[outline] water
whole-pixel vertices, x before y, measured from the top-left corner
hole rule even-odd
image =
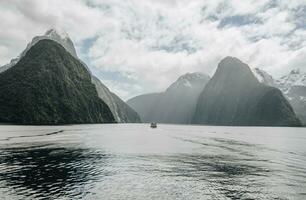
[[[37,199],[135,199],[141,200],[146,199],[306,199],[306,128],[268,128],[189,126],[159,125],[157,129],[151,129],[148,124],[123,124],[121,125],[86,125],[64,126],[0,126],[0,199],[18,200]]]

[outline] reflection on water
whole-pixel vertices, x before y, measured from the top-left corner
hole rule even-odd
[[[1,199],[21,200],[26,199],[306,199],[306,151],[305,144],[306,138],[300,129],[291,129],[286,133],[280,133],[279,129],[273,129],[268,137],[259,134],[255,142],[253,129],[243,129],[246,133],[241,134],[241,129],[226,131],[219,128],[209,128],[217,130],[212,131],[207,127],[161,126],[154,131],[147,129],[142,125],[113,126],[102,125],[98,126],[62,127],[62,130],[50,130],[55,128],[50,127],[38,128],[33,127],[22,129],[12,126],[0,131],[0,195]],[[262,133],[267,130],[262,128]]]
[[[86,191],[99,179],[111,174],[107,171],[103,171],[104,167],[107,163],[110,157],[102,152],[93,152],[88,149],[68,148],[48,148],[31,146],[33,147],[22,148],[11,148],[1,149],[0,164],[1,162],[0,182],[4,183],[5,187],[11,188],[13,193],[16,192],[25,196],[34,197],[50,197],[55,198],[63,196],[74,198],[86,196]]]

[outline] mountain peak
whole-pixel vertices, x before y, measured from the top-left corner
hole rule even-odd
[[[227,56],[221,60],[220,63],[220,64],[224,64],[227,63],[225,64],[232,63],[235,64],[233,63],[239,64],[240,63],[241,65],[242,61],[235,57],[229,56]]]
[[[216,70],[224,70],[229,72],[230,71],[234,72],[245,71],[247,70],[250,71],[250,69],[248,65],[242,62],[242,61],[235,57],[228,56],[223,59],[222,59],[218,65],[218,69]]]
[[[52,37],[50,38],[55,37],[60,37],[62,39],[69,39],[69,35],[68,34],[65,30],[58,28],[50,28],[50,29],[46,31],[44,35],[47,36]]]
[[[203,90],[210,78],[209,76],[198,72],[193,73],[187,73],[181,76],[173,83],[169,86],[165,92],[159,93],[154,93],[135,97],[129,100],[128,104],[138,112],[143,122],[150,122],[154,121],[160,123],[168,123],[187,124],[191,122],[199,95]]]
[[[0,68],[0,73],[4,71],[5,71],[18,63],[21,58],[25,56],[28,51],[37,43],[41,40],[48,39],[52,40],[56,42],[65,48],[70,54],[76,58],[78,58],[77,55],[74,45],[68,34],[63,30],[59,28],[52,28],[48,30],[47,30],[44,35],[36,36],[34,37],[30,43],[28,43],[25,49],[20,55],[15,58],[11,60],[11,62],[1,67]]]
[[[300,74],[301,73],[300,69],[295,69],[291,70],[290,74]]]
[[[200,79],[204,78],[209,77],[209,76],[200,72],[195,72],[191,73],[187,73],[181,76],[177,79],[177,81],[186,80],[191,80]]]
[[[260,84],[252,72],[249,66],[236,58],[230,57],[225,57],[219,64],[216,72],[209,82],[207,84],[199,97],[193,120],[193,123],[216,125],[249,125],[290,126],[297,126],[301,124],[287,101],[279,90],[275,88]]]
[[[306,86],[306,73],[303,72],[299,69],[293,69],[289,74],[282,77],[278,80],[277,81],[281,89],[284,93],[287,93],[292,86]]]
[[[65,30],[55,27],[57,28],[52,28],[46,31],[44,35],[42,36],[35,36],[30,44],[32,47],[34,42],[35,43],[40,40],[45,39],[50,39],[60,44],[71,54],[76,58],[77,58],[76,49],[75,51],[74,45],[68,34]]]
[[[193,73],[187,73],[181,76],[172,84],[171,84],[167,90],[168,91],[175,89],[182,88],[186,88],[186,87],[190,88],[194,87],[198,87],[198,85],[204,85],[201,83],[206,83],[211,78],[207,75],[199,72],[195,72]]]
[[[249,66],[237,58],[228,56],[221,60],[219,64],[218,65],[216,72],[213,77],[213,79],[216,79],[221,80],[225,82],[238,82],[243,79],[247,80],[250,82],[254,83],[259,82],[255,76],[252,72]]]

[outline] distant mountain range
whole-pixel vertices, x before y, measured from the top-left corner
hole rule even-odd
[[[181,124],[196,124],[250,126],[301,126],[301,121],[306,124],[306,73],[295,70],[277,80],[266,72],[258,68],[252,69],[237,58],[227,57],[220,62],[215,73],[211,79],[207,74],[197,73],[188,73],[180,77],[163,92],[140,95],[125,102],[112,92],[96,77],[90,71],[86,64],[79,59],[72,41],[64,31],[50,29],[44,35],[34,37],[23,52],[9,63],[0,68],[0,123],[35,124],[101,123],[118,123],[153,122]]]
[[[172,85],[167,88],[165,92],[159,93],[154,93],[143,95],[138,96],[131,99],[126,102],[130,106],[139,113],[143,122],[157,122],[166,123],[187,124],[191,123],[192,118],[195,111],[196,102],[200,93],[203,89],[210,78],[209,76],[204,74],[198,73],[188,73],[178,78]]]
[[[214,76],[210,79],[208,75],[204,75],[199,73],[187,74],[182,76],[168,88],[165,92],[141,95],[128,100],[127,103],[139,113],[144,122],[148,122],[153,121],[163,123],[188,124],[228,125],[247,126],[300,126],[301,124],[291,106],[278,88],[273,78],[267,73],[259,69],[251,70],[248,65],[233,57],[225,57],[219,64]]]
[[[10,63],[0,68],[0,80],[1,84],[0,92],[0,96],[6,96],[1,99],[0,114],[0,123],[40,124],[88,123],[123,122],[140,122],[140,118],[137,113],[124,102],[119,97],[113,93],[95,77],[91,73],[86,65],[78,58],[72,41],[64,31],[54,29],[50,29],[42,36],[37,36],[29,43],[24,51],[16,58],[12,59]],[[81,85],[86,83],[84,76],[88,76],[94,91],[91,91],[89,88],[82,90]],[[47,86],[61,85],[61,89],[53,91]],[[102,105],[96,104],[94,106],[90,106],[97,96]],[[81,68],[85,69],[84,73],[75,75],[79,78],[70,78],[73,74],[79,73]],[[30,53],[39,46],[41,55]],[[25,99],[19,98],[23,96],[22,91],[27,91],[29,96]],[[57,73],[65,71],[64,74],[51,74],[51,70],[58,69]],[[49,85],[43,84],[53,75],[55,79],[49,80]],[[39,70],[44,70],[50,72],[49,77],[41,71]],[[43,104],[43,99],[48,100],[48,104]],[[64,48],[54,47],[54,43]],[[59,49],[60,54],[54,51],[55,48]],[[39,77],[33,76],[38,74],[44,74]],[[25,73],[19,73],[21,68]],[[14,73],[14,78],[7,79],[13,75]],[[84,98],[77,95],[86,95]],[[32,73],[27,69],[33,69]],[[47,64],[52,62],[53,66]],[[30,87],[36,84],[37,87]],[[26,101],[31,99],[31,103]],[[35,65],[36,68],[30,68]],[[31,88],[25,88],[27,85]],[[10,93],[15,96],[9,96]],[[51,90],[54,93],[50,94]],[[29,62],[22,62],[25,60]],[[20,113],[23,112],[24,116]],[[77,116],[82,115],[83,117]]]

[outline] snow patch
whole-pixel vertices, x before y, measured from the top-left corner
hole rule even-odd
[[[182,84],[187,87],[192,88],[192,87],[191,83],[187,80],[184,80],[186,81]]]
[[[52,38],[52,39],[56,37],[60,37],[62,39],[69,39],[69,37],[68,33],[63,30],[64,29],[56,28],[53,28],[49,29],[47,32],[46,30],[45,36]]]
[[[298,69],[294,70],[293,70],[287,75],[282,77],[277,81],[280,86],[289,89],[287,88],[291,88],[293,86],[306,86],[306,73],[302,72]]]
[[[275,82],[273,78],[273,77],[263,70],[258,68],[255,68],[251,69],[254,75],[260,83],[263,83],[270,86],[275,86]]]

